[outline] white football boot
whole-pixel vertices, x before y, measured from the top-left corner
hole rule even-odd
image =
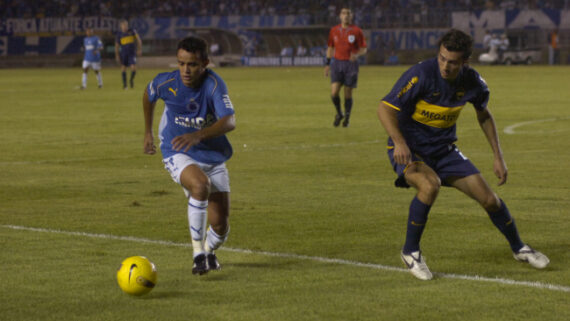
[[[422,255],[420,251],[409,253],[411,254],[407,255],[401,252],[401,259],[406,265],[410,272],[417,278],[423,280],[429,280],[433,278],[433,276],[426,264]]]
[[[529,246],[525,244],[517,253],[513,253],[514,258],[519,261],[527,262],[528,263],[535,268],[542,269],[546,267],[550,262],[548,258],[543,254],[533,249]]]

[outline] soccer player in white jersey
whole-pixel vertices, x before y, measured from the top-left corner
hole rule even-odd
[[[90,68],[94,70],[98,83],[98,88],[102,88],[103,84],[101,70],[101,51],[103,48],[102,42],[99,37],[95,35],[92,28],[86,28],[86,36],[83,43],[84,59],[82,65],[83,72],[82,77],[82,82],[81,89],[85,89],[87,86],[87,75]]]
[[[235,129],[234,109],[230,100],[225,82],[215,73],[206,67],[209,62],[206,42],[199,38],[189,37],[179,42],[177,50],[178,70],[159,74],[146,87],[143,98],[143,105],[145,124],[144,153],[154,155],[156,151],[152,129],[155,104],[159,98],[164,101],[165,107],[159,127],[160,147],[164,164],[175,182],[182,186],[188,198],[187,212],[193,248],[193,274],[204,274],[211,270],[221,269],[214,251],[227,240],[229,229],[230,192],[228,171],[224,163],[232,156],[232,148],[225,134]],[[208,222],[211,226],[206,230]]]

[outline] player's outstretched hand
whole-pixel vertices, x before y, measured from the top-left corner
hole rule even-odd
[[[199,143],[200,141],[199,137],[195,133],[189,133],[178,136],[173,139],[172,139],[171,143],[174,150],[179,151],[180,151],[182,148],[184,152],[186,152],[193,146]]]
[[[156,147],[154,144],[154,139],[152,135],[153,134],[146,134],[144,139],[143,148],[144,153],[147,154],[152,155],[156,153]]]

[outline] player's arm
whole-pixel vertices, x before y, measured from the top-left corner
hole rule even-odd
[[[326,53],[326,64],[324,69],[324,73],[325,77],[327,77],[329,76],[330,66],[330,62],[334,54],[334,47],[333,47],[329,45],[327,48]]]
[[[145,125],[145,130],[143,148],[144,153],[152,155],[156,153],[156,147],[154,144],[154,138],[152,129],[153,125],[153,119],[155,106],[155,102],[151,102],[149,99],[147,88],[144,92],[142,101],[143,105],[143,109]]]
[[[116,62],[120,64],[119,53],[119,49],[120,45],[116,40],[115,42],[115,56]]]
[[[394,143],[394,160],[399,164],[410,164],[412,159],[411,152],[399,128],[399,123],[397,117],[398,112],[394,107],[389,105],[384,102],[381,102],[378,108],[377,113],[379,120]]]
[[[171,142],[172,146],[174,150],[179,151],[182,149],[186,152],[193,146],[201,142],[201,141],[221,136],[235,129],[235,116],[232,114],[223,117],[219,119],[213,124],[200,130],[175,137]]]
[[[135,35],[137,43],[137,56],[142,56],[142,41],[138,33],[135,33]]]
[[[504,160],[502,150],[499,143],[499,140],[495,122],[493,117],[488,108],[480,110],[476,109],[477,118],[480,125],[487,139],[490,144],[493,151],[494,157],[494,173],[499,179],[498,185],[501,185],[505,183],[507,179],[507,173],[508,173],[506,164]]]

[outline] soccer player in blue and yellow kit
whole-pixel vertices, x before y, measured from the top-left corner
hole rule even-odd
[[[142,41],[135,29],[129,28],[128,21],[123,19],[120,23],[120,31],[117,31],[115,45],[115,56],[117,63],[121,64],[121,69],[123,85],[123,89],[127,89],[127,81],[126,70],[129,65],[131,69],[130,82],[130,87],[134,88],[134,78],[136,74],[136,57],[142,55]]]
[[[489,90],[483,78],[467,64],[472,51],[473,38],[461,31],[453,29],[440,38],[437,57],[427,60],[413,66],[404,73],[378,107],[378,116],[388,135],[388,156],[397,175],[396,187],[414,187],[418,192],[410,204],[405,245],[400,256],[413,275],[420,279],[429,280],[432,275],[421,254],[419,243],[431,208],[442,185],[454,187],[479,203],[488,214],[493,223],[507,239],[516,260],[527,262],[535,268],[545,268],[550,261],[547,257],[521,241],[514,221],[506,205],[491,189],[476,167],[462,154],[454,143],[456,139],[456,122],[463,107],[469,102],[474,106],[478,121],[492,149],[494,156],[494,171],[501,185],[507,181],[507,169],[499,142],[496,126],[488,107]]]
[[[102,42],[99,37],[94,35],[93,29],[89,28],[86,31],[86,38],[85,36],[82,49],[84,50],[84,59],[82,63],[83,74],[82,75],[82,82],[81,89],[85,89],[87,85],[87,75],[89,68],[92,68],[95,72],[98,83],[98,88],[102,88],[103,84],[101,70],[101,51],[103,48]]]
[[[230,190],[228,173],[225,163],[232,155],[232,148],[226,136],[227,133],[235,128],[234,109],[229,97],[226,84],[216,73],[206,67],[209,63],[206,42],[199,38],[189,37],[179,42],[177,52],[178,70],[159,74],[151,81],[144,92],[143,103],[145,125],[144,152],[153,155],[156,151],[152,130],[154,108],[157,100],[163,99],[165,106],[159,128],[160,147],[164,164],[175,182],[182,186],[188,198],[187,212],[193,248],[194,263],[192,273],[200,275],[221,268],[214,252],[227,238],[229,231]],[[206,231],[208,221],[211,227]]]

